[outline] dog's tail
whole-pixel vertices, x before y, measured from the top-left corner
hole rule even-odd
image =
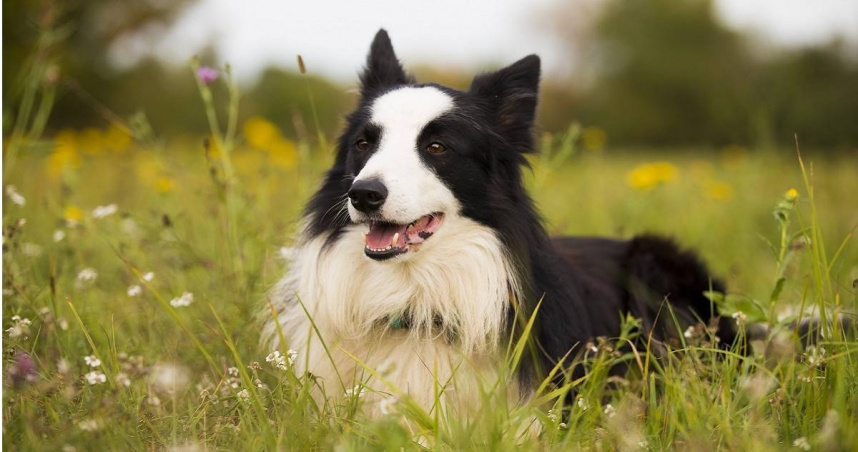
[[[706,266],[698,256],[691,251],[681,249],[670,239],[652,235],[642,235],[630,239],[624,261],[628,295],[628,310],[643,322],[644,332],[659,341],[670,341],[677,338],[688,326],[703,322],[716,330],[715,334],[724,346],[732,344],[737,336],[733,319],[720,317],[717,306],[704,295],[708,291],[724,292],[724,284],[710,274]]]
[[[721,316],[716,305],[704,294],[708,291],[725,292],[724,284],[710,274],[706,266],[693,252],[681,249],[672,241],[666,238],[650,235],[641,235],[630,240],[625,257],[629,311],[642,321],[645,333],[660,341],[670,341],[683,334],[684,329],[701,321],[714,329],[722,347],[728,348],[734,345],[738,336],[735,319]],[[835,318],[823,319],[813,317],[787,324],[782,330],[794,333],[804,346],[835,338],[829,333],[836,331],[844,332],[847,337],[855,337],[858,321],[854,314],[840,314]],[[766,341],[773,333],[766,324],[749,324],[745,332],[745,341]]]

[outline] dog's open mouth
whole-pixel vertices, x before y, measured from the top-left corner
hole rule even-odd
[[[433,213],[422,217],[408,224],[403,225],[380,221],[371,221],[369,231],[365,237],[365,254],[375,260],[385,260],[408,252],[410,247],[422,243],[434,234],[440,227],[444,219],[444,213]]]

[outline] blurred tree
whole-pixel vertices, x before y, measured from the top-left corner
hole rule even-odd
[[[111,63],[109,50],[119,39],[131,39],[139,33],[158,25],[166,27],[182,8],[193,0],[39,0],[8,0],[3,2],[3,59],[4,133],[11,127],[7,124],[14,119],[10,107],[20,101],[28,78],[36,76],[50,76],[53,81],[74,81],[80,89],[100,93],[102,88],[121,72]],[[59,103],[70,102],[66,97],[68,93],[60,84]],[[45,69],[35,74],[31,69],[35,62]],[[88,116],[79,109],[77,115]]]
[[[797,134],[805,148],[835,148],[855,150],[858,146],[858,61],[858,55],[849,55],[850,50],[840,39],[826,45],[792,50],[777,56],[763,65],[756,80],[755,91],[761,96],[760,122],[776,132],[779,142],[791,145],[793,134]]]
[[[789,52],[766,60],[754,58],[749,50],[749,37],[729,29],[718,20],[711,0],[605,0],[596,9],[592,0],[579,0],[559,7],[553,16],[580,75],[549,88],[557,92],[568,91],[576,94],[544,97],[543,110],[552,114],[541,117],[550,130],[576,120],[604,127],[612,143],[628,145],[693,145],[716,146],[739,144],[768,149],[776,144],[789,144],[797,131],[819,147],[854,148],[858,143],[854,119],[858,114],[858,71],[842,45]]]

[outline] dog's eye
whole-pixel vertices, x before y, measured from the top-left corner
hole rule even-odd
[[[446,151],[446,149],[442,144],[435,142],[433,142],[426,147],[426,151],[432,154],[440,154]]]
[[[356,146],[358,150],[364,151],[368,149],[369,149],[370,146],[368,141],[361,139],[356,142]]]

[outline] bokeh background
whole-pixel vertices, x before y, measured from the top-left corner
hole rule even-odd
[[[601,129],[610,147],[744,146],[762,150],[792,145],[797,132],[807,148],[835,151],[855,150],[858,134],[855,124],[858,96],[858,4],[849,0],[800,1],[682,0],[627,1],[617,0],[542,0],[531,2],[449,1],[410,5],[390,0],[365,5],[352,2],[302,2],[267,0],[236,2],[226,0],[40,1],[11,0],[4,3],[3,59],[4,137],[13,129],[17,105],[23,94],[22,77],[30,77],[34,57],[44,63],[41,83],[56,85],[56,99],[46,130],[50,135],[66,128],[108,128],[113,119],[100,105],[122,118],[144,112],[156,133],[168,137],[206,133],[208,126],[186,62],[195,54],[212,67],[231,63],[242,91],[241,121],[259,114],[279,126],[289,139],[300,139],[294,117],[310,112],[308,90],[312,91],[323,132],[334,134],[342,114],[354,100],[355,79],[375,30],[386,26],[402,61],[422,80],[434,80],[465,89],[474,73],[509,63],[529,53],[540,53],[546,68],[539,122],[543,131],[558,132],[575,122]],[[296,57],[301,53],[309,73],[299,77]]]

